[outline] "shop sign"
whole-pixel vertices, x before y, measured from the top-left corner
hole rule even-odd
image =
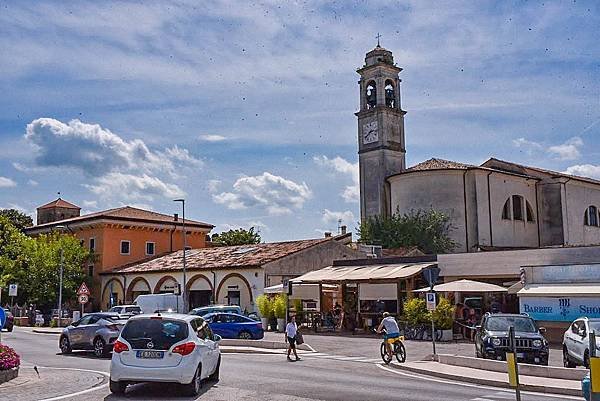
[[[520,312],[528,314],[535,320],[544,321],[565,321],[570,322],[581,317],[600,318],[600,297],[519,297],[520,307]]]
[[[542,266],[532,268],[532,278],[531,283],[565,283],[600,282],[600,264],[585,264],[583,265],[564,265]]]

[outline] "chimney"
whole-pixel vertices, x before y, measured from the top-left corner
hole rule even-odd
[[[178,213],[174,213],[173,217],[175,222],[179,221],[178,220]]]
[[[347,232],[347,227],[346,225],[342,225],[341,228],[341,235],[345,235]]]
[[[330,238],[332,237],[332,233],[330,232],[325,232],[324,235],[325,238]]]

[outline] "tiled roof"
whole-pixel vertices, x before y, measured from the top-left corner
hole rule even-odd
[[[72,223],[103,219],[112,219],[136,222],[142,222],[158,224],[164,223],[175,224],[173,216],[128,206],[121,207],[84,215],[44,224],[33,226],[27,230],[33,230]],[[191,227],[196,227],[213,228],[214,226],[207,223],[186,219],[185,224]],[[183,222],[181,218],[177,222],[177,226]]]
[[[382,249],[382,257],[404,257],[421,256],[426,255],[416,246],[412,246],[408,247],[404,247],[387,249]]]
[[[415,165],[405,170],[406,172],[413,171],[437,170],[444,169],[467,169],[475,167],[475,166],[447,160],[436,158],[432,158],[430,159]]]
[[[44,205],[38,207],[37,209],[43,209],[56,207],[74,209],[81,209],[81,208],[71,203],[64,200],[59,197],[55,200]]]
[[[335,241],[335,238],[324,238],[320,239],[314,239],[283,242],[265,243],[253,245],[247,245],[205,248],[188,250],[186,254],[186,267],[190,270],[205,270],[231,268],[257,267],[289,255],[329,241]],[[140,263],[135,263],[114,269],[111,273],[133,273],[175,271],[182,270],[183,251],[181,250]]]
[[[563,177],[578,180],[595,184],[600,184],[600,181],[592,178],[573,175],[537,167],[528,166],[516,163],[506,161],[495,158],[490,158],[480,166],[496,170],[505,171],[531,175],[531,173],[527,173],[526,170],[537,172],[554,177]]]

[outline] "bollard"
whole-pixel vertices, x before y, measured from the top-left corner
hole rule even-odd
[[[589,334],[589,358],[590,380],[590,388],[591,400],[600,399],[600,357],[598,357],[596,341],[596,335],[595,331]]]
[[[515,388],[516,401],[521,401],[519,382],[518,365],[516,355],[516,344],[514,331],[514,327],[510,325],[509,332],[509,346],[510,352],[506,353],[507,368],[509,377],[509,383],[510,387]]]

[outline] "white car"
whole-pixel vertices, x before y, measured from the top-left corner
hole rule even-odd
[[[589,348],[589,334],[595,331],[596,335],[596,342],[597,352],[600,352],[600,318],[593,319],[585,317],[581,317],[573,322],[564,334],[563,339],[563,365],[570,368],[580,365],[589,368],[589,359],[590,355]]]
[[[205,379],[218,381],[221,359],[221,354],[218,343],[221,337],[213,333],[207,323],[201,317],[193,315],[156,313],[137,315],[130,318],[114,344],[110,370],[110,391],[119,394],[124,393],[128,384],[144,382],[161,382],[178,383],[183,385],[185,393],[190,396],[197,396]]]
[[[110,308],[108,312],[115,313],[119,314],[120,318],[128,318],[134,315],[141,314],[142,312],[140,306],[136,305],[118,305],[120,306],[115,306],[111,308]]]

